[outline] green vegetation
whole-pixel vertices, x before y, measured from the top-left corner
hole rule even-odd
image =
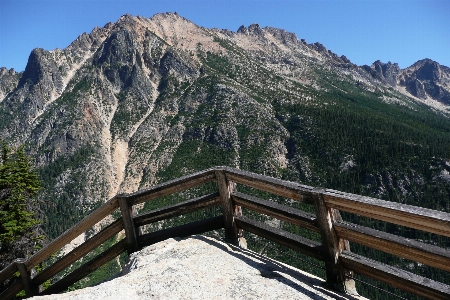
[[[41,177],[47,218],[42,225],[51,239],[57,237],[105,200],[112,179],[104,179],[92,170],[102,165],[112,169],[113,159],[108,157],[117,138],[128,142],[126,177],[135,175],[142,188],[152,182],[163,182],[217,165],[227,165],[316,187],[324,187],[442,211],[450,212],[450,182],[440,175],[450,171],[450,122],[447,116],[409,99],[390,88],[375,88],[371,90],[344,73],[349,70],[335,70],[332,64],[321,65],[309,57],[294,63],[272,44],[266,53],[246,51],[226,39],[213,38],[216,47],[197,45],[197,60],[193,59],[192,48],[188,53],[167,44],[153,33],[147,30],[143,48],[145,53],[122,49],[127,54],[118,62],[112,58],[102,65],[84,65],[70,81],[66,90],[35,122],[37,126],[19,124],[33,101],[3,101],[0,105],[0,130],[19,132],[20,139],[31,136],[28,147],[40,157],[38,173]],[[25,190],[37,177],[20,176],[13,179],[5,175],[14,166],[24,174],[31,170],[25,161],[23,147],[12,154],[4,147],[0,177],[1,244],[11,241],[37,225],[36,217],[27,207],[33,204],[34,190]],[[252,249],[323,277],[323,264],[245,232]],[[450,239],[343,213],[344,220],[447,248],[450,247]],[[357,245],[351,244],[352,251],[389,264],[450,284],[449,274]],[[217,191],[215,182],[146,203],[141,212],[173,204]],[[145,226],[146,232],[172,227],[219,214],[221,209],[214,208]],[[118,262],[114,260],[74,285],[71,289],[93,285],[118,273],[125,258],[123,254]],[[238,185],[239,191],[311,212],[312,207]],[[114,237],[53,279],[58,279],[117,242]],[[321,238],[316,234],[280,221],[279,228],[317,241]],[[368,298],[385,299],[391,297],[362,285],[357,289]],[[111,133],[110,149],[101,148],[98,130],[109,129]],[[270,218],[244,210],[244,214],[262,222],[275,222]],[[93,204],[84,201],[93,188],[99,189]],[[84,130],[83,134],[72,138],[69,146],[66,133]],[[277,73],[260,62],[264,57],[281,72]],[[27,182],[16,189],[2,187],[23,180]],[[87,122],[85,108],[89,106],[95,112]],[[132,137],[130,131],[140,120],[143,121]],[[290,77],[289,72],[296,69],[302,78]],[[126,62],[132,56],[137,58],[133,65]],[[311,80],[306,85],[295,80]],[[8,206],[5,201],[13,201],[16,206]],[[153,108],[148,118],[141,119]],[[10,191],[22,196],[9,196]],[[313,264],[305,267],[302,260]],[[92,131],[90,121],[96,122]],[[57,143],[64,144],[57,151]],[[407,298],[415,298],[396,291]],[[155,102],[153,96],[157,91],[158,96]]]
[[[24,151],[24,146],[20,147],[14,151],[3,142],[0,145],[1,154],[0,159],[0,269],[4,268],[17,258],[26,258],[38,250],[45,237],[37,225],[41,223],[42,214],[39,210],[39,204],[36,197],[41,187],[41,183],[29,160]],[[0,292],[4,289],[3,284],[0,288]]]

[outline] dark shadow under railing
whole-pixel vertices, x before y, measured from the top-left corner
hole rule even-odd
[[[350,242],[356,243],[449,272],[450,268],[450,250],[343,221],[339,211],[347,212],[444,236],[450,237],[450,214],[443,212],[325,189],[320,189],[228,167],[215,167],[170,181],[132,194],[117,196],[107,202],[28,259],[17,260],[0,272],[0,285],[9,280],[13,283],[0,294],[0,299],[11,299],[23,289],[28,296],[60,293],[101,266],[125,252],[131,253],[168,238],[189,236],[223,228],[225,232],[225,240],[236,245],[246,246],[243,231],[249,232],[314,258],[325,263],[327,285],[331,288],[350,293],[355,292],[353,272],[364,275],[426,298],[435,299],[450,299],[450,289],[448,285],[417,275],[394,266],[390,266],[350,252]],[[193,188],[214,181],[218,184],[215,192],[137,215],[135,207],[149,201]],[[82,244],[36,274],[33,269],[80,235],[94,226],[103,222],[116,210],[120,210],[120,218],[112,222]],[[143,226],[212,207],[220,207],[222,215],[208,218],[183,225],[144,234],[141,230]],[[243,215],[242,208],[257,214],[269,216],[320,235],[320,242],[306,238]],[[124,237],[111,247],[71,272],[43,291],[41,285],[113,237]],[[237,191],[236,184],[310,205],[314,214]],[[20,278],[14,279],[13,274],[20,272]]]

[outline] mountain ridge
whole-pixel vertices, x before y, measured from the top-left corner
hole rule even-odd
[[[399,191],[402,199],[413,193],[412,182],[428,182],[446,170],[446,163],[450,158],[442,154],[436,158],[427,157],[427,164],[434,164],[432,175],[418,169],[419,159],[414,167],[403,162],[409,171],[370,167],[365,168],[364,151],[372,151],[354,143],[359,139],[369,144],[381,134],[387,139],[396,139],[394,148],[380,149],[378,155],[385,156],[396,147],[408,153],[441,152],[430,148],[427,135],[430,131],[446,144],[448,139],[441,137],[448,129],[448,88],[449,68],[427,59],[402,70],[395,64],[377,61],[371,66],[356,66],[344,56],[338,56],[319,43],[310,44],[285,30],[253,24],[248,27],[242,26],[236,31],[203,28],[176,14],[164,13],[148,18],[123,15],[118,21],[82,34],[66,48],[49,51],[41,49],[32,50],[25,72],[20,73],[2,68],[0,74],[0,90],[4,96],[0,101],[0,138],[14,144],[25,144],[46,182],[42,197],[52,199],[57,207],[69,202],[67,209],[86,210],[118,193],[127,193],[213,165],[227,165],[317,185],[333,185],[330,176],[338,171],[355,179],[356,190],[381,197],[389,197],[389,191]],[[355,118],[368,125],[352,124],[365,130],[348,140],[346,136],[349,127],[338,125],[328,128],[324,113],[342,122]],[[423,126],[413,126],[420,114],[427,123]],[[342,145],[330,134],[337,129],[343,141]],[[398,127],[411,132],[405,140]],[[385,129],[378,128],[380,120],[388,122]],[[364,120],[362,111],[369,112],[370,118]],[[326,151],[317,148],[321,142]]]

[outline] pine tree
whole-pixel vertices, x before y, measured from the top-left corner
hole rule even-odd
[[[13,152],[5,143],[1,143],[0,172],[0,270],[5,267],[16,258],[25,258],[35,252],[39,246],[39,242],[45,237],[41,234],[38,224],[41,222],[35,218],[35,212],[39,211],[39,204],[36,197],[41,187],[41,183],[28,158],[25,153],[23,145]]]

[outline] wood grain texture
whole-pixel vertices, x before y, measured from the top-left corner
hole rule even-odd
[[[73,263],[87,254],[92,250],[99,246],[106,241],[118,233],[124,228],[122,219],[119,219],[114,222],[76,248],[74,249],[56,262],[38,274],[33,279],[33,283],[37,285],[41,284],[72,264]]]
[[[415,261],[450,272],[450,251],[436,246],[427,244],[398,236],[369,228],[346,222],[339,222],[335,224],[336,231],[339,237],[346,239],[350,241],[383,251],[401,257]]]
[[[313,188],[305,185],[301,185],[297,183],[282,180],[267,176],[249,172],[227,167],[224,169],[227,179],[231,181],[264,191],[269,192],[284,197],[307,203],[312,204],[312,196],[311,192]]]
[[[102,266],[109,261],[113,259],[119,255],[126,250],[127,246],[126,240],[123,239],[108,249],[80,267],[61,279],[57,282],[43,291],[40,295],[45,295],[58,293],[62,292],[75,283],[86,276]]]
[[[8,279],[11,278],[14,273],[18,271],[17,266],[15,263],[16,262],[12,262],[0,272],[0,284],[4,282]]]
[[[31,279],[31,272],[29,272],[26,268],[25,263],[25,259],[20,259],[15,261],[18,270],[20,274],[20,276],[25,293],[26,297],[30,297],[34,296],[38,292],[37,288],[34,287],[32,282]]]
[[[126,237],[128,252],[130,254],[139,250],[137,239],[138,234],[133,220],[134,214],[132,206],[128,202],[127,198],[121,197],[119,195],[118,200],[120,209],[122,216],[123,223]]]
[[[323,194],[324,199],[328,207],[388,222],[421,230],[450,237],[450,213],[447,213],[419,207],[381,200],[373,198],[330,190],[325,190]]]
[[[0,295],[0,299],[5,300],[7,300],[14,299],[17,294],[18,293],[24,289],[23,285],[22,280],[17,279],[7,290],[3,291]]]
[[[385,282],[393,286],[428,299],[450,299],[450,286],[432,280],[397,268],[392,266],[386,265],[381,263],[347,251],[344,251],[341,255],[341,260],[345,268],[347,268],[355,272],[380,281]]]
[[[32,256],[25,262],[28,270],[30,270],[43,261],[59,250],[75,238],[89,229],[108,215],[118,208],[118,203],[117,198],[112,198],[82,220],[80,222],[73,226],[53,241],[48,245]]]
[[[157,185],[148,189],[142,190],[132,194],[126,195],[130,200],[130,205],[134,205],[152,200],[157,198],[175,193],[203,184],[213,181],[215,178],[214,169],[208,169],[206,170],[176,179]]]
[[[256,212],[264,214],[290,223],[319,233],[319,229],[317,223],[317,219],[315,215],[304,212],[285,205],[281,205],[275,202],[268,201],[252,196],[244,194],[239,192],[236,192],[231,195],[234,203],[243,207],[247,208]]]
[[[323,198],[323,189],[317,189],[314,202],[318,224],[320,231],[322,243],[325,249],[326,263],[326,270],[327,282],[328,284],[337,286],[346,282],[346,274],[339,259],[340,254],[346,247],[349,251],[349,244],[338,237],[335,231],[334,224],[336,220],[341,220],[341,217],[338,211],[332,208],[328,208]]]
[[[295,250],[322,261],[325,259],[324,250],[321,244],[316,242],[299,236],[276,228],[270,226],[264,223],[253,220],[243,216],[239,216],[241,217],[236,217],[236,223],[238,227],[244,230],[260,236]]]
[[[161,208],[142,214],[138,215],[134,218],[134,222],[135,226],[140,226],[151,223],[174,217],[209,207],[216,206],[220,204],[219,199],[219,193],[218,192],[200,197],[180,203],[174,205]]]
[[[239,230],[234,222],[235,209],[231,199],[231,182],[227,180],[223,171],[215,171],[215,174],[219,191],[220,196],[220,200],[223,214],[224,222],[225,234],[225,238],[231,241],[237,241],[239,237]]]

